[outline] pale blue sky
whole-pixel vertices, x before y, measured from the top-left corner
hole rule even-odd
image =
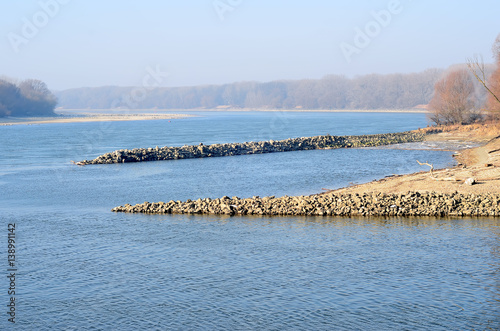
[[[370,73],[415,72],[434,67],[445,68],[477,53],[482,54],[487,62],[491,62],[491,46],[500,31],[500,0],[456,1],[404,0],[343,1],[327,0],[287,1],[257,0],[181,0],[172,1],[90,0],[26,0],[20,1],[0,0],[0,74],[16,78],[37,78],[43,80],[53,89],[107,85],[140,86],[149,68],[158,68],[170,76],[161,79],[161,86],[177,86],[226,83],[245,80],[267,81],[285,79],[319,78],[329,74],[343,74],[350,77]],[[377,22],[372,13],[383,11],[393,10],[389,17],[381,15],[382,24]],[[370,27],[368,41],[362,37],[355,42],[357,28],[365,32]],[[344,54],[346,45],[354,46],[357,51]],[[217,13],[214,3],[221,7],[229,10]],[[25,27],[34,23],[38,32]]]

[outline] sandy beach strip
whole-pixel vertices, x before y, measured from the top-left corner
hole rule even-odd
[[[69,116],[67,115],[48,117],[12,117],[0,118],[0,126],[13,125],[24,125],[43,124],[66,123],[84,123],[93,122],[116,121],[133,121],[156,120],[181,119],[184,118],[193,117],[196,115],[184,114],[151,114],[145,113],[143,114],[89,114]]]
[[[241,108],[220,107],[216,108],[204,108],[182,109],[140,109],[126,110],[130,114],[132,112],[137,114],[144,113],[158,112],[163,113],[173,112],[178,113],[184,113],[188,114],[192,112],[270,112],[281,112],[304,113],[420,113],[424,114],[428,113],[428,110],[422,108],[402,109],[305,109],[301,108],[285,109],[253,108]],[[74,113],[82,114],[103,113],[103,114],[124,112],[125,110],[122,109],[61,109],[55,111],[65,114],[76,114]]]
[[[198,116],[190,113],[197,112],[273,112],[315,113],[364,113],[427,113],[427,111],[422,109],[388,109],[366,110],[327,110],[321,109],[317,110],[295,109],[258,109],[236,108],[216,108],[214,109],[145,109],[129,110],[124,113],[124,109],[65,109],[55,110],[58,116],[42,117],[10,117],[0,118],[0,126],[19,125],[49,124],[60,123],[81,123],[111,121],[128,121],[177,119]],[[176,112],[174,114],[167,112]]]
[[[287,113],[285,112],[302,113],[420,113],[425,114],[429,112],[424,109],[419,108],[407,109],[304,109],[300,108],[288,109],[278,109],[256,108],[239,108],[219,107],[221,108],[193,109],[155,109],[155,111],[159,111],[166,112],[170,111],[177,112],[183,112],[187,113],[192,112],[278,112]],[[110,111],[108,110],[100,110],[103,111]]]

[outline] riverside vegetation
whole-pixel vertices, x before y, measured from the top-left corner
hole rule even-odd
[[[57,99],[49,89],[45,83],[39,80],[33,79],[29,79],[22,81],[17,84],[0,78],[0,117],[13,116],[55,116],[54,110],[57,103]]]

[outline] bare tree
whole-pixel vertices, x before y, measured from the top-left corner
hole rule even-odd
[[[500,33],[496,39],[494,44],[492,48],[493,54],[496,60],[496,69],[492,74],[490,78],[490,88],[492,92],[489,98],[487,103],[488,109],[495,113],[497,118],[500,118],[500,99],[499,101],[500,95]]]
[[[53,111],[57,103],[57,99],[48,88],[46,84],[39,80],[33,79],[29,79],[21,82],[18,87],[22,96],[25,98],[24,103],[24,109],[28,115],[44,115],[53,114]]]
[[[11,115],[16,107],[19,103],[20,95],[19,88],[14,84],[6,80],[0,79],[0,117],[7,116]]]
[[[492,98],[496,99],[496,102],[500,103],[500,99],[488,85],[488,81],[486,77],[485,70],[485,66],[482,57],[479,58],[477,55],[471,58],[467,58],[467,65],[470,71],[475,77],[484,87],[488,92]],[[498,72],[498,68],[494,73]],[[492,77],[493,79],[493,74]]]
[[[39,80],[33,79],[28,79],[23,81],[18,85],[21,92],[24,96],[33,99],[38,99],[51,97],[52,94],[45,83]]]
[[[470,75],[466,69],[458,69],[449,73],[435,84],[435,92],[433,97],[429,104],[431,112],[430,119],[438,125],[457,124],[465,124],[473,122],[480,118],[480,112],[475,108],[474,91],[474,86]]]
[[[488,93],[487,103],[486,105],[489,111],[493,112],[498,118],[500,115],[500,35],[499,33],[492,48],[493,54],[496,60],[496,68],[488,79],[485,70],[484,62],[482,57],[475,56],[467,59],[467,65],[469,69],[475,77],[486,90]]]
[[[10,80],[6,80],[0,79],[0,117],[5,116],[21,116],[44,115],[54,115],[53,111],[57,101],[56,97],[53,95],[44,83],[38,80],[27,80],[22,82],[17,85]]]

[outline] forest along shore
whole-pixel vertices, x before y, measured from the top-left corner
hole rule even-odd
[[[463,151],[457,157],[459,164],[453,168],[430,172],[426,170],[415,174],[396,176],[364,184],[310,196],[282,197],[254,197],[245,199],[224,197],[219,199],[208,198],[195,200],[161,202],[153,203],[147,202],[133,206],[129,204],[112,209],[113,212],[159,214],[205,214],[228,215],[261,215],[336,216],[429,216],[450,217],[473,216],[500,217],[500,139],[498,127],[489,128],[488,132],[484,133],[484,127],[474,128],[468,130],[456,130],[429,135],[424,139],[434,141],[444,141],[457,140],[483,142],[483,146]]]
[[[321,136],[297,138],[293,138],[277,141],[272,140],[268,141],[204,145],[201,143],[196,146],[169,147],[139,148],[130,150],[124,149],[104,154],[92,160],[85,160],[74,163],[78,165],[108,164],[119,163],[188,159],[193,158],[216,157],[270,153],[322,149],[350,148],[369,147],[393,144],[423,141],[425,136],[423,131],[416,130],[398,133],[352,136],[333,136],[329,135]]]

